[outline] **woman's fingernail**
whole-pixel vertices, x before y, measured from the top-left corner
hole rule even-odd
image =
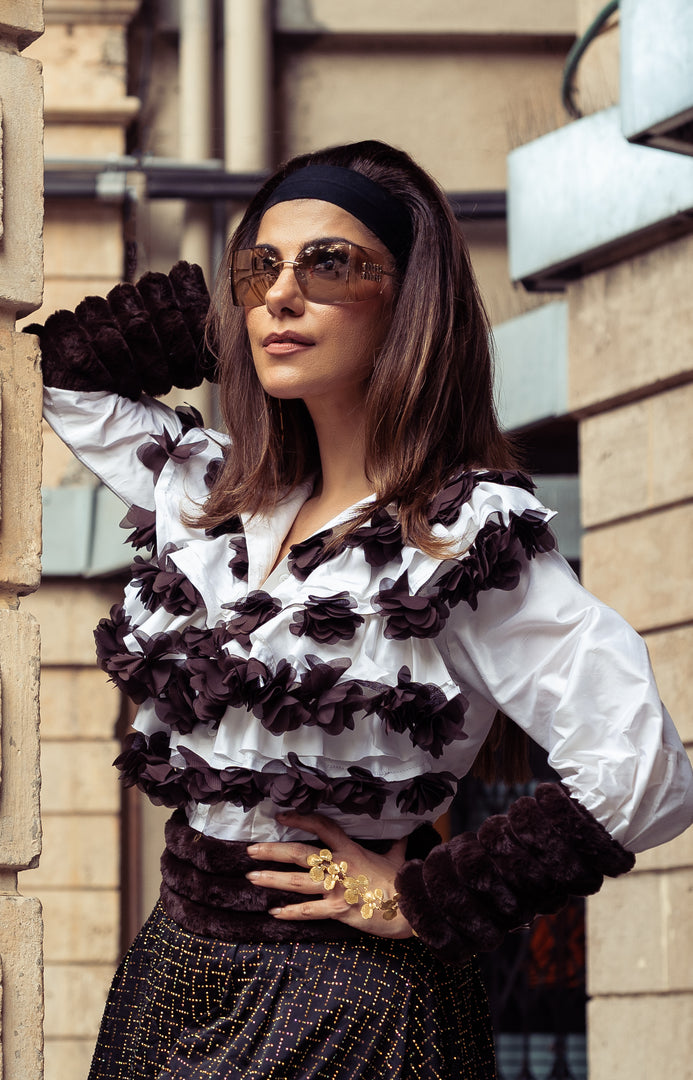
[[[283,909],[279,908],[272,908],[274,909],[269,909],[268,913],[273,916],[281,915]]]
[[[257,871],[249,872],[245,875],[247,879],[254,880],[260,878],[261,872]]]
[[[258,854],[259,850],[259,845],[253,844],[247,847],[246,851],[248,855],[252,856]]]

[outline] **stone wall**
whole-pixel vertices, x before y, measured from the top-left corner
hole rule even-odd
[[[121,706],[119,696],[95,665],[92,629],[120,595],[117,584],[48,578],[26,604],[41,625],[41,744],[43,852],[39,866],[22,876],[23,890],[40,898],[44,913],[45,1049],[45,1080],[86,1077],[110,979],[121,954],[121,861],[120,792],[112,762],[118,751],[116,732]],[[136,112],[138,102],[127,95],[127,25],[139,5],[138,0],[45,0],[45,34],[28,49],[33,67],[42,64],[45,81],[45,153],[50,158],[100,157],[124,153],[126,125]],[[102,294],[122,278],[124,265],[123,207],[120,200],[55,199],[47,201],[45,217],[45,295],[38,322],[58,307],[73,307],[88,293]],[[92,486],[92,479],[44,424],[44,487]]]
[[[583,579],[586,586],[617,609],[645,636],[662,697],[690,751],[693,746],[693,560],[688,539],[693,521],[693,321],[689,312],[693,237],[688,236],[621,262],[569,286],[569,404],[580,420],[581,499],[583,524]],[[638,856],[635,870],[625,878],[610,882],[588,904],[588,1025],[590,1080],[690,1076],[693,1045],[693,829],[672,842]],[[578,75],[578,100],[587,113],[618,102],[619,35],[617,18],[586,53]],[[601,0],[578,0],[581,31],[602,7]]]
[[[688,747],[693,746],[693,561],[689,539],[693,525],[693,333],[690,315],[690,272],[693,238],[689,236],[589,277],[569,287],[571,386],[571,405],[580,414],[582,509],[586,529],[583,546],[583,576],[586,586],[621,612],[645,636],[663,697]],[[608,1080],[689,1075],[693,1041],[693,829],[674,841],[639,856],[634,873],[607,885],[588,906],[588,940],[590,1080]]]
[[[37,865],[41,847],[39,747],[38,737],[39,636],[37,623],[19,605],[19,598],[38,587],[40,570],[40,425],[41,388],[36,341],[15,331],[16,318],[37,308],[42,300],[42,78],[39,64],[21,53],[43,30],[41,0],[4,0],[0,5],[0,120],[2,173],[0,180],[0,828],[0,999],[3,1008],[0,1038],[0,1073],[5,1080],[38,1080],[42,1075],[42,925],[40,903],[17,892],[17,871]]]

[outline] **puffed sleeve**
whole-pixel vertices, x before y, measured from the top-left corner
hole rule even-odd
[[[476,833],[465,833],[434,849],[426,859],[405,862],[396,880],[402,911],[420,937],[446,961],[461,962],[473,953],[495,948],[508,930],[522,926],[537,914],[557,911],[571,895],[588,895],[600,889],[604,876],[619,876],[634,865],[634,852],[665,842],[680,833],[693,821],[693,775],[686,753],[658,694],[644,643],[620,616],[583,589],[562,557],[545,542],[539,550],[526,545],[516,572],[474,594],[473,602],[454,605],[438,643],[452,677],[510,717],[547,751],[561,784],[540,784],[534,795],[521,798],[504,814],[489,818]],[[498,516],[499,532],[511,534],[513,515]],[[533,516],[544,512],[538,505],[531,508]],[[474,555],[474,544],[460,559]]]
[[[155,458],[159,455],[165,462],[167,451],[183,453],[181,442],[185,439],[185,427],[180,414],[162,403],[148,398],[135,401],[108,391],[81,391],[44,387],[44,417],[59,437],[85,466],[100,479],[129,507],[134,506],[153,512],[155,504],[155,487],[159,472]]]
[[[634,853],[662,843],[681,833],[693,821],[693,782],[690,764],[672,722],[659,697],[644,641],[617,613],[581,587],[569,566],[556,551],[538,554],[524,564],[517,586],[507,591],[493,589],[479,595],[475,613],[457,606],[448,622],[442,646],[449,668],[518,724],[548,752],[549,761],[570,793],[621,843]]]

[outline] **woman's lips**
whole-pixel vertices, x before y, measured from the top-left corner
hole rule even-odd
[[[303,343],[291,341],[272,342],[265,346],[265,351],[271,355],[277,356],[288,355],[303,351],[310,347],[312,343]]]
[[[272,334],[267,336],[263,342],[263,347],[269,355],[280,356],[289,355],[313,346],[313,341],[301,335],[293,333],[285,334]]]

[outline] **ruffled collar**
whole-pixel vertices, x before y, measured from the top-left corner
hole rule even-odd
[[[360,500],[343,510],[328,521],[308,538],[292,546],[288,555],[282,563],[275,566],[276,560],[284,540],[302,507],[314,492],[315,478],[310,478],[283,496],[270,513],[240,514],[246,541],[248,566],[247,579],[249,590],[264,588],[270,578],[282,571],[284,565],[296,577],[303,580],[317,562],[322,561],[325,546],[335,529],[349,520],[362,508],[376,499],[374,494]]]

